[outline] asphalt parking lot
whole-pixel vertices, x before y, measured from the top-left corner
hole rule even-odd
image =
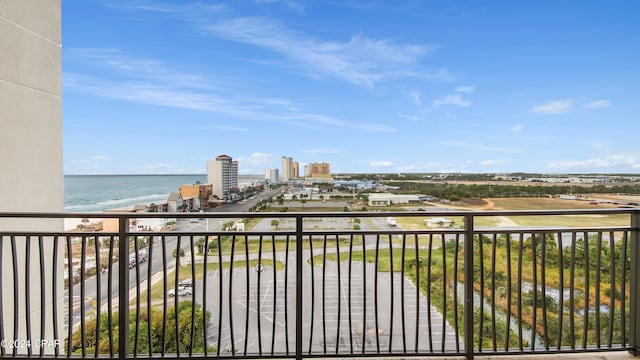
[[[416,344],[416,319],[419,315],[417,333],[418,352],[442,351],[442,332],[445,331],[444,350],[455,350],[456,344],[455,332],[448,323],[443,324],[442,316],[433,306],[429,307],[425,295],[419,294],[419,309],[416,309],[416,289],[408,279],[402,279],[399,273],[379,272],[377,282],[377,327],[375,300],[375,270],[373,264],[367,264],[364,272],[362,262],[353,262],[351,272],[351,292],[349,298],[349,275],[347,262],[341,263],[339,276],[336,262],[327,261],[323,276],[323,266],[312,267],[306,260],[303,266],[303,352],[322,353],[336,353],[363,352],[374,352],[405,351],[414,352]],[[206,309],[212,314],[207,333],[208,345],[217,347],[219,340],[221,353],[234,351],[239,354],[279,354],[295,352],[295,258],[293,253],[289,260],[288,278],[285,284],[285,270],[274,271],[272,267],[266,265],[261,273],[255,268],[248,269],[249,283],[247,288],[247,268],[225,269],[208,273],[206,281]],[[401,291],[403,285],[405,294],[404,337],[403,332]],[[201,303],[203,281],[196,283],[196,297]],[[223,283],[221,298],[219,293],[220,275]],[[222,320],[219,308],[222,299]],[[428,321],[430,315],[431,327]]]

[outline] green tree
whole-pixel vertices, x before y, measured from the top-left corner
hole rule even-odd
[[[212,237],[208,244],[208,251],[212,251],[213,249],[217,249],[217,248],[219,244],[218,238],[214,237]]]
[[[233,221],[228,221],[222,225],[222,230],[225,231],[231,231],[233,228],[235,224],[235,222]]]
[[[174,249],[172,253],[172,254],[174,258],[178,256],[178,253],[180,257],[184,257],[185,256],[185,252],[183,248],[178,248],[180,249]]]
[[[134,347],[136,332],[136,324],[138,329],[138,345],[137,349],[138,354],[161,353],[176,353],[178,342],[180,346],[180,352],[203,353],[205,344],[203,340],[205,328],[209,326],[210,318],[210,313],[203,314],[202,308],[197,304],[193,305],[191,301],[182,301],[178,306],[177,317],[174,305],[170,306],[164,314],[161,309],[151,309],[151,316],[145,311],[141,311],[138,317],[135,311],[130,311],[129,322],[129,332],[130,354],[134,352]],[[85,351],[89,354],[94,354],[97,347],[102,354],[109,354],[109,325],[107,312],[100,315],[100,329],[96,329],[97,322],[95,317],[87,320],[85,326]],[[73,353],[80,353],[82,346],[82,334],[80,329],[72,334],[71,341],[71,348]],[[119,326],[115,322],[112,330],[114,337],[112,341],[114,347],[113,352],[117,353],[119,345],[117,337]],[[195,318],[193,337],[191,333],[192,324],[192,314]],[[166,331],[165,342],[162,343],[163,331]],[[113,312],[112,317],[118,319],[118,312]],[[176,317],[178,328],[179,334],[176,334]],[[149,330],[151,331],[151,339],[147,338]],[[99,332],[99,344],[95,333]],[[167,325],[162,327],[165,320]]]
[[[275,228],[275,230],[277,230],[279,225],[279,221],[275,219],[274,218],[271,222],[271,226]]]
[[[206,242],[204,237],[199,237],[195,244],[195,245],[198,249],[198,254],[203,254],[204,252],[204,246]]]

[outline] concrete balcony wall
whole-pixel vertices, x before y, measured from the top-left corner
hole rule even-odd
[[[64,198],[62,156],[61,27],[61,0],[7,0],[0,3],[0,101],[0,211],[25,212],[62,211]],[[53,287],[40,288],[40,263],[34,260],[26,270],[26,238],[15,236],[15,255],[18,277],[23,280],[28,272],[32,279],[28,298],[31,318],[31,340],[41,340],[40,323],[41,311],[44,311],[50,324],[52,315]],[[5,322],[4,333],[6,339],[14,339],[14,291],[18,294],[18,339],[26,339],[26,308],[27,290],[23,287],[13,289],[13,264],[14,254],[9,236],[1,238],[0,243],[2,256],[3,312]],[[0,231],[61,231],[64,225],[60,219],[0,219]],[[30,245],[30,259],[38,259],[38,240],[33,238]],[[43,254],[52,254],[54,250],[51,241],[44,241]],[[54,265],[51,255],[46,255],[44,266],[50,270]],[[62,320],[63,298],[58,297],[58,318]],[[53,328],[48,328],[44,338],[52,339]],[[46,301],[45,309],[40,308],[43,295]],[[62,281],[58,286],[58,294],[62,295]],[[63,259],[59,259],[58,267],[62,271]],[[26,347],[20,347],[17,352],[26,353]],[[51,285],[51,278],[43,282]]]

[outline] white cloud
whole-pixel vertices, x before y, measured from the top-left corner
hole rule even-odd
[[[524,150],[517,148],[510,148],[489,146],[477,143],[472,142],[458,141],[444,141],[438,143],[445,146],[462,148],[466,148],[474,150],[483,151],[495,152],[508,153],[522,153]]]
[[[416,105],[421,106],[423,105],[420,91],[416,90],[412,90],[408,92],[408,94],[416,104]]]
[[[450,105],[460,107],[469,107],[472,103],[471,101],[463,99],[460,95],[455,94],[451,94],[437,99],[432,102],[434,108],[438,108],[445,105]]]
[[[279,4],[284,6],[292,10],[299,11],[297,12],[303,13],[305,9],[303,5],[300,2],[292,0],[254,0],[259,4],[263,3],[266,4]]]
[[[148,0],[130,1],[110,1],[106,5],[123,11],[136,11],[143,15],[151,13],[175,17],[211,35],[231,41],[262,47],[293,61],[293,64],[286,64],[286,69],[295,69],[310,76],[325,75],[332,76],[362,87],[373,88],[377,82],[391,78],[407,77],[429,81],[450,81],[452,77],[446,68],[434,69],[426,69],[419,65],[420,60],[433,52],[438,45],[426,44],[399,44],[390,39],[380,39],[370,38],[361,34],[354,34],[349,39],[335,40],[327,40],[318,38],[298,30],[291,29],[274,20],[264,17],[247,17],[229,18],[227,5],[200,3],[161,3]],[[254,0],[263,3],[278,3],[303,13],[304,8],[300,2],[295,0]],[[272,63],[282,67],[282,61]]]
[[[375,160],[370,162],[370,166],[373,168],[386,168],[394,166],[394,164],[392,161],[380,160]]]
[[[179,173],[180,171],[176,169],[174,165],[166,163],[160,162],[151,163],[145,164],[141,166],[140,170],[137,169],[133,171],[128,171],[131,173],[147,173],[152,174]]]
[[[603,108],[610,107],[611,105],[611,101],[609,100],[596,100],[582,106],[585,108]]]
[[[519,132],[523,130],[524,129],[524,125],[522,124],[517,124],[515,125],[510,129],[514,132]]]
[[[459,165],[448,163],[427,162],[422,164],[415,164],[403,166],[398,166],[396,170],[399,172],[440,172],[444,173],[453,172],[468,172],[469,170],[468,165]]]
[[[301,111],[289,99],[275,98],[263,98],[252,96],[243,96],[234,86],[213,86],[215,82],[207,75],[182,71],[157,60],[137,58],[116,49],[70,49],[70,55],[66,61],[73,65],[91,66],[99,68],[104,77],[97,77],[66,71],[63,77],[63,89],[67,90],[78,91],[88,95],[122,100],[142,104],[219,113],[229,116],[254,121],[266,121],[298,126],[328,126],[375,132],[395,132],[394,128],[385,124],[349,121],[322,114]],[[235,127],[230,131],[243,131],[244,129]]]
[[[220,4],[212,4],[199,1],[197,2],[190,2],[185,6],[177,5],[174,3],[164,2],[160,2],[149,0],[112,0],[101,2],[104,6],[126,12],[148,13],[154,16],[161,15],[174,16],[186,20],[192,20],[204,16],[210,16],[221,12],[226,9],[226,5]]]
[[[470,93],[476,90],[474,86],[460,86],[456,88],[456,90],[457,92]]]
[[[224,125],[218,125],[220,126],[215,126],[214,129],[224,131],[243,132],[249,131],[247,130],[249,129],[234,126]]]
[[[493,160],[488,160],[480,161],[479,165],[482,167],[493,167],[510,165],[511,161],[508,159],[495,159]]]
[[[420,117],[413,115],[397,114],[398,117],[404,119],[414,122],[416,122],[420,120]]]
[[[294,31],[268,18],[254,17],[245,17],[219,21],[213,21],[201,28],[215,36],[232,41],[253,45],[267,49],[291,59],[305,70],[311,73],[329,75],[362,87],[371,88],[378,82],[390,77],[407,76],[412,73],[405,70],[417,64],[420,59],[433,51],[436,47],[432,45],[397,44],[385,39],[374,39],[361,35],[355,35],[345,41],[330,41],[317,39],[298,31]],[[433,73],[417,71],[442,78],[439,72]],[[404,70],[399,73],[398,68]]]
[[[272,154],[263,153],[259,152],[253,152],[250,156],[246,157],[240,157],[237,159],[240,165],[244,165],[255,166],[264,165],[275,161],[276,157]]]
[[[534,113],[550,115],[562,114],[571,111],[574,101],[570,99],[566,99],[562,100],[558,100],[539,105],[532,107],[529,111]]]
[[[571,160],[553,161],[548,163],[547,167],[553,170],[560,170],[583,169],[586,171],[590,171],[595,168],[602,169],[610,168],[627,169],[635,169],[640,168],[640,154],[624,153],[620,154],[615,154],[599,157],[594,157],[583,160]]]
[[[314,149],[310,149],[306,150],[303,151],[305,155],[309,156],[313,156],[321,154],[338,154],[342,153],[342,150],[333,148],[318,148]]]

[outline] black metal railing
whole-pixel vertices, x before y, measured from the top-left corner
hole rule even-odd
[[[448,355],[461,356],[624,350],[635,352],[640,344],[638,291],[640,211],[633,209],[598,210],[417,212],[129,214],[84,214],[0,213],[4,225],[10,220],[41,219],[102,219],[106,231],[87,231],[84,224],[74,231],[19,231],[5,228],[0,233],[0,341],[0,358],[33,357],[130,358],[141,357],[291,357]],[[506,225],[494,219],[517,219],[527,226]],[[161,218],[159,230],[139,223]]]

